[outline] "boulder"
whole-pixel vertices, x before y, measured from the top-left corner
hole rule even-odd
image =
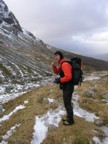
[[[104,125],[103,121],[99,119],[95,120],[94,123],[95,125],[100,127]]]
[[[88,97],[92,97],[94,95],[94,91],[90,90],[87,91],[86,92],[85,90],[84,95]]]
[[[108,100],[108,93],[104,93],[102,96],[106,99]]]
[[[96,92],[97,92],[97,89],[95,87],[91,89],[91,91]]]

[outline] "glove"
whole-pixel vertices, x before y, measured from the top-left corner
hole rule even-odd
[[[54,83],[59,84],[60,82],[60,78],[55,78]]]

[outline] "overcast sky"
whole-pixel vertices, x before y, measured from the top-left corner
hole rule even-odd
[[[43,40],[44,42],[53,46],[81,54],[85,55],[92,54],[104,53],[108,53],[108,0],[4,0],[4,1],[8,6],[9,10],[13,12],[22,27],[31,32],[38,38]]]

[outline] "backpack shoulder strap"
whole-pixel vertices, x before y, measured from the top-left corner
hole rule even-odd
[[[66,60],[68,61],[64,61],[60,64],[62,65],[63,63],[67,63],[71,65],[71,61]]]
[[[72,62],[68,60],[67,61],[63,61],[61,64],[61,70],[62,68],[62,64],[67,63],[70,65],[71,65],[72,68]]]

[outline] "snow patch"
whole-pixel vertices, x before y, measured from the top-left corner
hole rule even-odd
[[[54,102],[56,100],[49,98],[48,97],[49,104]]]
[[[7,115],[4,115],[1,119],[0,117],[0,122],[3,122],[7,120],[15,113],[19,110],[24,109],[26,107],[24,105],[20,105],[18,106],[11,112]]]
[[[20,96],[25,93],[27,92],[25,91],[26,92],[22,92],[16,93],[6,94],[0,95],[0,103],[5,103],[9,101],[10,100],[12,100]]]
[[[16,131],[15,129],[21,125],[19,124],[14,125],[16,126],[11,127],[9,131],[7,131],[5,135],[2,136],[3,141],[4,140],[7,140],[12,134],[12,133]]]
[[[91,113],[79,107],[78,103],[79,95],[78,95],[74,93],[73,94],[73,98],[74,110],[74,114],[85,119],[85,120],[91,122],[95,122],[93,121],[100,118],[98,117],[93,113]]]
[[[42,143],[42,142],[46,137],[48,131],[48,127],[52,125],[56,127],[58,127],[61,120],[61,118],[65,113],[64,109],[60,106],[61,107],[56,108],[58,109],[53,110],[49,110],[47,113],[40,117],[36,116],[35,121],[36,121],[34,127],[34,131],[33,138],[31,142],[31,144],[38,144]]]
[[[44,102],[45,101],[49,104],[54,103],[56,101],[54,99],[48,98],[44,98]]]
[[[25,99],[24,104],[27,104],[28,102],[28,100],[26,100]]]
[[[94,80],[98,80],[102,77],[92,76],[85,76],[83,81],[90,81]]]

